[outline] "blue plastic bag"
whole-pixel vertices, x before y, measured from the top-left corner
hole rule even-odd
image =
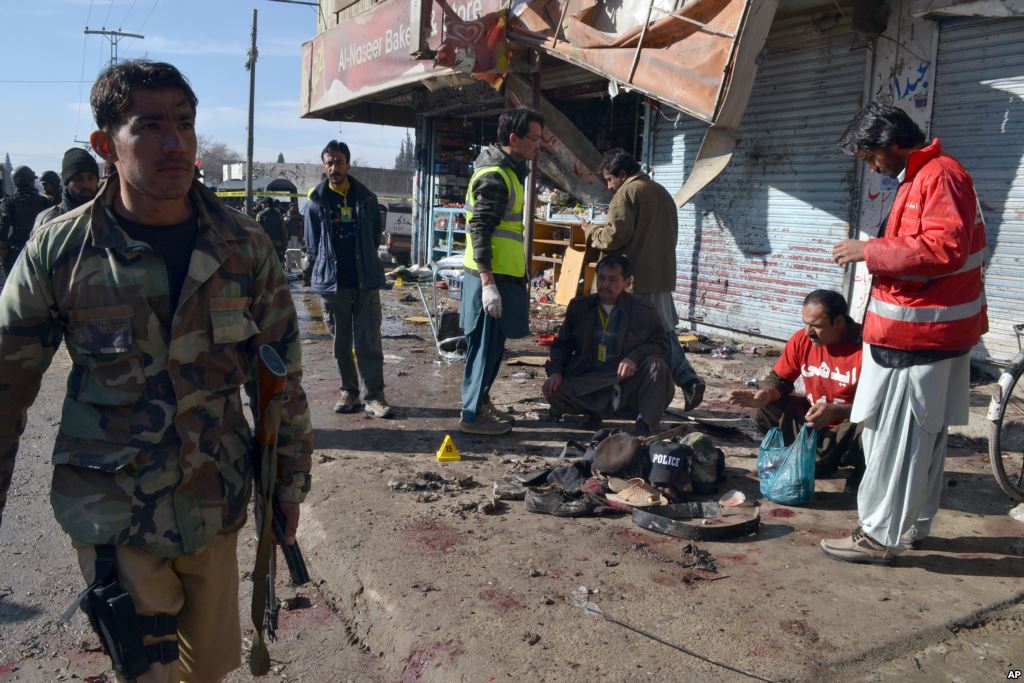
[[[777,427],[771,429],[765,436],[759,448],[757,466],[761,492],[764,497],[776,503],[787,505],[798,505],[808,503],[814,494],[817,432],[805,425],[790,447],[785,446],[782,431]]]

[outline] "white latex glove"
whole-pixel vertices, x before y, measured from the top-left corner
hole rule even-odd
[[[482,295],[483,308],[487,315],[497,319],[501,317],[502,313],[502,307],[501,296],[498,288],[496,284],[492,284],[483,286]]]

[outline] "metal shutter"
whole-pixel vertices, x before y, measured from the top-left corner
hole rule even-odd
[[[1002,363],[1009,361],[1017,353],[1017,343],[1011,325],[1024,322],[1021,300],[1024,290],[1024,180],[1019,173],[1024,142],[1024,19],[959,19],[941,23],[934,86],[932,134],[940,138],[946,151],[958,159],[973,177],[985,217],[990,260],[986,273],[986,290],[990,330],[974,353],[979,357]]]
[[[831,261],[832,244],[849,236],[851,203],[856,180],[855,162],[838,152],[835,143],[863,101],[866,51],[864,40],[855,36],[845,19],[827,26],[818,17],[804,16],[778,20],[773,24],[749,104],[739,132],[740,140],[730,166],[679,213],[675,302],[681,318],[717,327],[785,340],[802,325],[801,302],[806,293],[815,288],[841,289],[843,272]],[[653,177],[673,192],[681,186],[700,144],[706,124],[664,109],[655,112],[649,149]]]

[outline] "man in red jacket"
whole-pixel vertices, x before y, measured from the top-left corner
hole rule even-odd
[[[838,144],[843,153],[864,160],[873,171],[898,179],[900,184],[882,236],[867,240],[843,240],[832,248],[837,266],[864,261],[873,281],[863,329],[864,350],[862,372],[850,420],[861,423],[866,469],[858,494],[859,527],[847,538],[822,540],[820,548],[835,560],[890,565],[898,554],[927,536],[939,505],[949,425],[968,424],[969,352],[988,328],[982,273],[986,244],[983,219],[970,175],[955,159],[943,152],[939,138],[928,143],[921,129],[899,108],[872,101],[855,116]]]

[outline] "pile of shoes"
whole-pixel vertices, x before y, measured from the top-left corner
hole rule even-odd
[[[671,439],[640,439],[615,428],[598,430],[587,445],[571,442],[567,443],[557,466],[500,480],[494,484],[495,496],[503,500],[523,499],[529,512],[568,517],[605,514],[616,512],[630,512],[633,508],[666,505],[684,500],[689,493],[703,494],[717,492],[719,482],[724,481],[724,455],[706,435],[697,432]]]

